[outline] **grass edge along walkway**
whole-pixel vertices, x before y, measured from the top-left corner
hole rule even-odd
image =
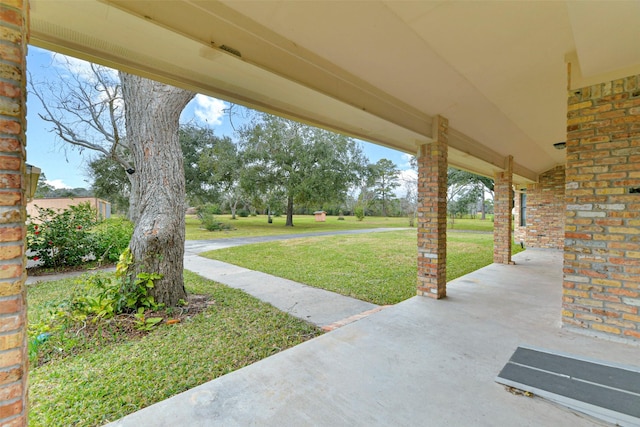
[[[193,317],[190,321],[175,325],[163,325],[141,339],[100,347],[98,339],[95,349],[61,359],[30,370],[30,426],[90,426],[101,425],[250,364],[321,334],[320,329],[280,311],[243,292],[205,279],[185,270],[185,283],[189,292],[209,295],[214,304],[204,312]],[[75,286],[72,280],[37,283],[28,287],[29,322],[37,322],[45,316],[47,309],[63,298]]]
[[[417,269],[416,264],[416,230],[406,230],[357,235],[344,235],[294,239],[290,240],[249,245],[206,252],[202,256],[270,274],[380,305],[394,304],[415,295]],[[493,235],[484,233],[469,233],[448,231],[447,277],[448,281],[493,263]],[[520,247],[514,247],[514,253],[521,251]]]

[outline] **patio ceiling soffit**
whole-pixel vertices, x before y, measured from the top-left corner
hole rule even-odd
[[[113,0],[103,1],[69,2],[69,8],[79,9],[73,22],[62,17],[69,12],[61,1],[53,5],[36,0],[32,12],[31,43],[45,48],[110,66],[243,105],[322,127],[413,154],[419,145],[431,142],[431,117],[352,75],[218,2],[206,2],[206,9],[194,14],[192,8],[203,6],[195,2],[165,2],[163,8],[154,7],[154,2]],[[463,133],[449,128],[450,165],[489,176],[503,169],[505,157]],[[536,182],[538,174],[520,164],[514,164],[514,181],[518,183]],[[78,21],[77,15],[93,17]]]

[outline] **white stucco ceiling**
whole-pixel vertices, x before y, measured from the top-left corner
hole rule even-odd
[[[312,123],[414,154],[417,145],[431,140],[431,118],[438,114],[450,119],[450,164],[491,176],[503,166],[505,157],[512,154],[517,183],[535,180],[538,174],[564,162],[564,152],[553,149],[553,143],[566,139],[567,57],[572,63],[571,85],[591,84],[640,72],[640,3],[635,1],[548,2],[376,1],[232,1],[186,0],[158,1],[96,0],[70,1],[32,0],[32,44],[124,69],[221,98]]]

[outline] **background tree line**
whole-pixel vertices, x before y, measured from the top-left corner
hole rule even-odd
[[[408,182],[402,180],[397,166],[386,158],[370,164],[357,142],[348,137],[263,113],[255,113],[251,119],[237,131],[236,139],[216,135],[211,128],[190,124],[182,125],[179,130],[185,179],[186,207],[213,205],[235,218],[238,213],[287,215],[287,225],[293,224],[292,214],[310,214],[320,209],[334,215],[353,213],[356,206],[361,206],[367,215],[384,216],[404,216],[412,213],[416,203],[415,178]],[[117,161],[101,153],[89,163],[88,172],[93,183],[92,191],[95,196],[110,201],[114,211],[127,213],[130,188],[130,181]],[[399,196],[401,184],[405,195]]]
[[[185,224],[184,212],[187,206],[213,204],[230,211],[234,218],[239,208],[253,212],[285,213],[287,226],[293,226],[294,212],[322,209],[356,214],[360,218],[366,215],[407,215],[415,219],[418,203],[416,178],[400,178],[400,172],[395,164],[386,158],[370,164],[358,143],[348,137],[263,113],[254,113],[236,133],[237,140],[216,136],[211,129],[192,125],[179,125],[180,114],[195,94],[189,91],[92,64],[85,73],[76,72],[67,61],[67,67],[51,80],[43,82],[30,82],[30,92],[40,100],[44,111],[39,117],[52,125],[51,130],[59,140],[80,151],[88,150],[97,153],[88,165],[93,194],[111,202],[115,210],[125,210],[135,226],[129,247],[133,257],[127,271],[130,284],[142,273],[158,273],[161,277],[152,292],[157,301],[172,307],[186,297],[182,276]],[[450,206],[462,205],[463,200],[486,195],[480,186],[493,189],[493,183],[476,177],[464,185],[460,174],[450,177]],[[51,188],[42,187],[41,193],[56,194]]]
[[[239,212],[243,215],[262,213],[279,216],[287,213],[288,193],[294,201],[291,214],[311,214],[320,208],[330,215],[353,215],[356,207],[362,207],[365,216],[413,216],[417,205],[417,174],[401,174],[397,166],[386,158],[370,164],[356,143],[348,138],[265,114],[253,120],[239,131],[237,142],[227,136],[217,136],[211,128],[190,124],[182,125],[179,130],[179,138],[182,151],[186,190],[186,208],[213,204],[216,212],[229,214],[235,219]],[[98,155],[89,162],[87,170],[92,188],[56,189],[46,183],[46,176],[41,174],[36,198],[95,196],[110,201],[113,211],[126,215],[129,208],[130,181],[117,161],[104,155]],[[482,219],[493,212],[493,179],[449,167],[448,174],[448,211],[451,218],[480,215]],[[326,169],[326,164],[341,165],[342,169]],[[283,137],[283,132],[289,132],[296,137],[287,139]],[[303,169],[308,173],[303,177],[299,176]],[[271,133],[267,135],[264,130],[267,125]],[[310,138],[308,144],[303,138]],[[318,169],[313,168],[314,161]]]

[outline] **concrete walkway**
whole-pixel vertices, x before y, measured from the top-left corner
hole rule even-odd
[[[495,378],[518,345],[523,344],[616,363],[638,365],[639,347],[576,334],[560,328],[561,272],[562,252],[530,249],[515,256],[516,266],[494,264],[450,282],[446,300],[437,301],[422,297],[415,297],[198,387],[132,414],[112,424],[120,427],[169,426],[456,426],[589,426],[606,424],[539,399],[513,395],[495,382]]]
[[[91,270],[86,270],[53,274],[49,274],[37,276],[28,276],[25,282],[26,285],[31,285],[36,284],[42,282],[54,281],[59,280],[76,277],[86,274],[90,274],[94,272],[102,271],[107,272],[111,271],[115,271],[115,267],[106,267],[108,268],[103,268]]]
[[[250,270],[230,264],[201,257],[197,255],[187,254],[184,260],[184,268],[207,278],[234,288],[238,288],[255,297],[270,304],[283,311],[321,327],[331,328],[335,324],[366,312],[371,312],[379,309],[377,305],[351,298],[332,292],[316,288],[264,273]]]
[[[186,241],[184,267],[208,279],[242,290],[251,295],[274,306],[280,310],[329,330],[361,318],[381,308],[373,304],[264,273],[250,270],[230,264],[201,257],[196,254],[203,252],[244,245],[310,237],[341,235],[366,234],[377,232],[404,230],[404,228],[377,228],[367,229],[322,232],[210,240],[194,240]]]

